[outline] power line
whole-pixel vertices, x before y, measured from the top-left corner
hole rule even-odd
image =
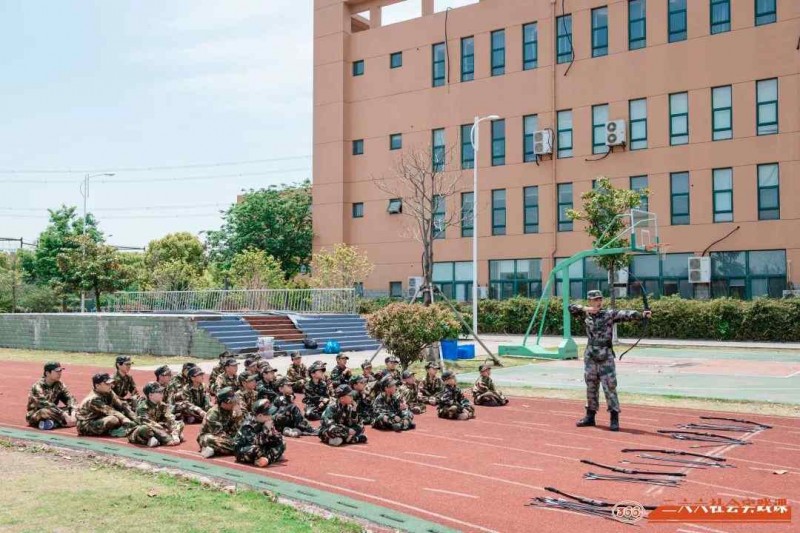
[[[210,180],[228,178],[243,178],[248,179],[253,177],[284,173],[297,172],[311,172],[311,167],[301,167],[303,168],[275,169],[266,171],[247,173],[223,174],[195,176],[189,176],[165,178],[133,178],[117,179],[113,178],[97,179],[92,180],[93,183],[136,183],[190,181]],[[58,183],[68,183],[72,184],[76,183],[75,179],[45,179],[4,179],[3,183],[47,184]]]
[[[101,220],[137,219],[160,218],[187,218],[210,217],[217,217],[223,214],[219,212],[215,212],[213,213],[182,213],[171,215],[134,215],[104,216]],[[48,219],[50,215],[46,213],[40,215],[8,214],[0,213],[0,218],[25,219]]]
[[[135,206],[127,207],[115,207],[97,208],[90,210],[94,212],[123,211],[134,211],[143,210],[148,211],[164,209],[185,210],[189,210],[212,207],[229,207],[233,204],[229,202],[227,203],[197,204],[167,205]],[[12,207],[0,207],[0,211],[21,212],[37,212],[46,211],[53,208],[51,207],[21,208]]]

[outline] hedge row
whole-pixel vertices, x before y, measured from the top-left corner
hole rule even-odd
[[[653,314],[646,336],[653,338],[718,340],[732,341],[800,342],[800,299],[758,299],[751,301],[732,299],[693,300],[675,297],[652,299],[650,304]],[[482,300],[479,304],[479,328],[482,333],[508,334],[524,334],[539,300],[524,298],[513,298],[506,300]],[[550,299],[544,333],[548,335],[562,335],[561,299]],[[635,323],[620,324],[619,333],[622,337],[639,337],[643,332],[642,325]],[[368,314],[386,305],[390,300],[364,300],[360,307],[361,314]],[[642,310],[643,305],[640,299],[617,300],[617,308]],[[572,335],[584,335],[584,329],[582,321],[572,319]],[[471,306],[460,303],[459,307],[465,319],[471,324]]]

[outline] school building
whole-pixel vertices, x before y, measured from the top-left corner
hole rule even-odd
[[[375,186],[374,177],[386,175],[403,152],[415,147],[455,150],[446,173],[461,173],[461,190],[441,202],[441,214],[462,213],[460,225],[448,228],[434,243],[434,280],[449,296],[469,300],[472,286],[472,234],[479,234],[478,284],[493,298],[539,294],[554,263],[591,246],[581,224],[569,221],[566,209],[581,207],[581,196],[598,176],[608,176],[616,187],[650,190],[643,208],[657,214],[661,241],[671,244],[667,256],[636,255],[630,270],[655,295],[679,294],[687,298],[779,296],[799,283],[800,235],[800,1],[792,0],[484,0],[446,11],[439,0],[417,0],[418,14],[398,23],[390,18],[415,0],[314,0],[314,102],[313,213],[315,250],[342,242],[362,248],[376,266],[363,288],[369,294],[406,295],[410,277],[421,275],[421,245],[410,238],[401,199],[391,198]],[[608,289],[608,275],[589,260],[573,266],[570,276],[573,296],[594,288]],[[711,257],[708,282],[690,283],[688,259],[694,256]],[[480,124],[481,148],[475,155],[468,134],[476,116],[500,116]],[[474,164],[479,167],[478,225],[472,224]],[[641,290],[640,283],[630,283],[631,295]]]

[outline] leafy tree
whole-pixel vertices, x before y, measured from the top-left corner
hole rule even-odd
[[[243,289],[257,289],[280,288],[285,286],[284,274],[278,261],[262,250],[251,249],[239,253],[233,257],[229,274],[235,288]]]
[[[30,284],[25,284],[22,289],[18,302],[19,310],[23,312],[38,313],[48,313],[58,311],[60,302],[59,296],[50,286],[38,286]]]
[[[612,186],[608,178],[603,176],[597,178],[596,185],[593,189],[582,194],[583,206],[583,211],[571,209],[567,211],[567,215],[573,220],[578,220],[586,222],[586,231],[593,239],[593,248],[601,248],[614,240],[613,247],[624,247],[629,246],[629,238],[614,239],[627,227],[625,217],[620,216],[639,206],[643,197],[649,194],[648,190],[640,190],[618,189]],[[597,265],[609,271],[612,281],[617,270],[630,265],[631,259],[631,254],[616,254],[596,257],[591,258]],[[611,306],[615,306],[615,294],[612,286],[611,295]]]
[[[224,214],[224,223],[219,230],[208,232],[208,242],[212,260],[220,263],[223,270],[229,269],[234,257],[238,254],[250,249],[262,250],[279,262],[282,270],[290,278],[299,272],[302,266],[307,265],[311,255],[313,234],[311,224],[311,186],[309,181],[296,185],[273,186],[266,189],[250,190],[240,197],[240,201],[230,207]]]
[[[96,308],[101,308],[101,294],[118,290],[125,286],[129,275],[120,259],[118,251],[113,247],[94,241],[90,235],[67,238],[65,249],[57,257],[57,263],[63,277],[64,288],[70,292],[91,292],[95,295]]]
[[[127,291],[142,291],[147,290],[150,274],[145,262],[145,254],[138,252],[119,252],[118,257],[123,269],[127,272],[126,281],[126,285],[119,290]]]
[[[362,252],[356,247],[341,243],[334,245],[331,250],[323,249],[313,255],[311,265],[312,276],[309,283],[314,287],[321,288],[352,288],[356,283],[364,281],[375,267],[369,260],[366,253]]]
[[[33,262],[27,261],[26,267],[31,269],[31,278],[38,284],[58,283],[63,284],[67,281],[64,273],[59,267],[57,259],[59,255],[79,245],[74,238],[83,234],[84,224],[84,219],[76,214],[76,207],[68,207],[63,205],[59,209],[49,210],[50,218],[48,226],[40,235],[38,239]],[[104,238],[93,215],[88,214],[86,220],[86,234],[88,238],[87,242],[97,243],[102,242]]]
[[[195,267],[179,259],[172,259],[159,262],[155,269],[151,271],[149,278],[150,285],[154,290],[167,291],[185,291],[200,288],[202,287],[203,272],[198,271]]]
[[[204,246],[198,237],[188,232],[176,232],[152,241],[148,244],[144,258],[147,268],[154,269],[164,262],[173,261],[182,261],[199,272],[205,268],[206,260]]]

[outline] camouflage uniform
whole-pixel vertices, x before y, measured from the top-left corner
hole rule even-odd
[[[588,340],[584,356],[584,377],[587,388],[587,411],[597,412],[599,405],[599,387],[602,385],[609,411],[619,413],[620,407],[617,392],[617,381],[615,367],[615,356],[612,345],[613,325],[615,323],[642,319],[642,315],[638,311],[602,309],[593,315],[585,312],[582,306],[576,305],[569,305],[569,311],[573,316],[584,318]]]
[[[330,389],[328,384],[324,378],[315,384],[314,379],[309,379],[305,385],[304,394],[302,401],[306,406],[305,411],[305,417],[309,420],[320,420],[323,412],[325,408],[330,401]],[[319,404],[323,404],[321,408]]]
[[[360,392],[354,390],[352,394],[356,408],[356,411],[358,415],[359,423],[363,425],[367,425],[371,424],[374,418],[373,401],[365,391]]]
[[[444,390],[444,384],[442,379],[437,375],[432,378],[426,374],[425,378],[421,384],[419,393],[422,401],[431,405],[436,405],[438,402],[441,395]]]
[[[489,376],[479,376],[472,389],[473,401],[475,405],[492,406],[500,406],[508,404],[508,400],[501,392],[497,391],[491,377]]]
[[[212,395],[216,395],[216,384],[217,378],[221,375],[225,373],[225,360],[221,360],[211,371],[209,375],[209,391]]]
[[[177,421],[170,411],[170,407],[166,402],[154,403],[146,398],[142,398],[137,405],[136,415],[140,425],[136,426],[128,436],[129,442],[133,444],[146,445],[151,438],[156,438],[162,446],[175,440],[182,441],[183,423]]]
[[[132,409],[135,409],[139,399],[141,398],[135,382],[131,374],[123,376],[117,371],[114,377],[114,384],[112,389],[118,398],[128,403]],[[123,400],[123,398],[128,394],[132,395],[129,399]]]
[[[229,455],[233,454],[235,449],[234,440],[243,419],[241,412],[237,410],[233,411],[229,411],[224,409],[219,406],[214,406],[207,413],[200,430],[197,441],[201,448],[209,447],[213,449],[216,455]]]
[[[446,384],[444,390],[439,400],[437,408],[437,413],[440,418],[451,419],[456,419],[465,412],[468,418],[474,418],[475,415],[473,407],[457,385],[451,386]]]
[[[249,390],[244,389],[237,391],[236,395],[243,411],[246,413],[252,413],[252,409],[255,402],[259,400],[259,393],[255,390]]]
[[[266,458],[269,464],[279,461],[285,451],[286,447],[281,434],[273,427],[257,421],[254,416],[248,416],[238,430],[234,439],[234,454],[237,462],[241,463],[252,464],[258,459],[262,457]]]
[[[180,415],[185,421],[187,417],[193,418],[195,422],[200,422],[211,408],[211,401],[205,384],[201,383],[196,387],[190,382],[178,391],[173,398],[174,404],[174,411],[176,415]]]
[[[27,423],[33,427],[38,427],[39,422],[46,420],[52,420],[56,428],[66,426],[65,414],[75,410],[76,401],[67,388],[62,382],[58,381],[49,386],[43,377],[31,387],[28,399],[26,418]],[[58,407],[59,403],[63,404],[65,409]]]
[[[419,400],[419,384],[415,381],[412,385],[404,381],[402,385],[399,388],[398,392],[400,399],[405,402],[413,414],[423,414],[426,410],[426,405]]]
[[[295,429],[305,434],[312,434],[316,432],[305,418],[301,410],[294,402],[294,395],[278,395],[273,402],[273,406],[277,409],[277,413],[273,417],[276,429],[282,432],[285,428]]]
[[[397,431],[411,429],[415,427],[413,420],[414,416],[409,409],[402,410],[400,406],[401,401],[396,394],[390,395],[385,392],[381,392],[374,401],[373,406],[375,417],[373,421],[372,427],[376,429],[389,430],[393,429]]]
[[[277,389],[276,380],[269,381],[263,380],[258,386],[257,391],[257,395],[258,399],[267,399],[271,402],[274,402],[279,395],[279,391]]]
[[[216,392],[223,388],[228,387],[234,390],[234,391],[238,391],[240,388],[238,376],[228,376],[227,373],[223,373],[218,376],[212,388],[214,394],[216,395]]]
[[[337,365],[332,369],[330,376],[330,380],[334,388],[340,385],[345,384],[349,384],[349,380],[351,376],[351,370],[345,366],[344,368]]]
[[[126,401],[122,401],[113,391],[103,395],[93,390],[81,403],[76,414],[78,434],[82,436],[103,436],[118,428],[123,428],[131,431],[136,425],[136,416]]]
[[[320,439],[327,444],[334,438],[340,438],[344,442],[366,442],[366,438],[364,435],[364,427],[359,424],[358,416],[354,404],[344,405],[337,401],[328,405],[323,414],[319,434]],[[352,429],[355,433],[351,438],[349,433]]]
[[[304,391],[306,380],[308,377],[308,369],[304,364],[300,363],[299,365],[292,364],[287,370],[286,377],[292,385],[294,392],[301,393]]]

